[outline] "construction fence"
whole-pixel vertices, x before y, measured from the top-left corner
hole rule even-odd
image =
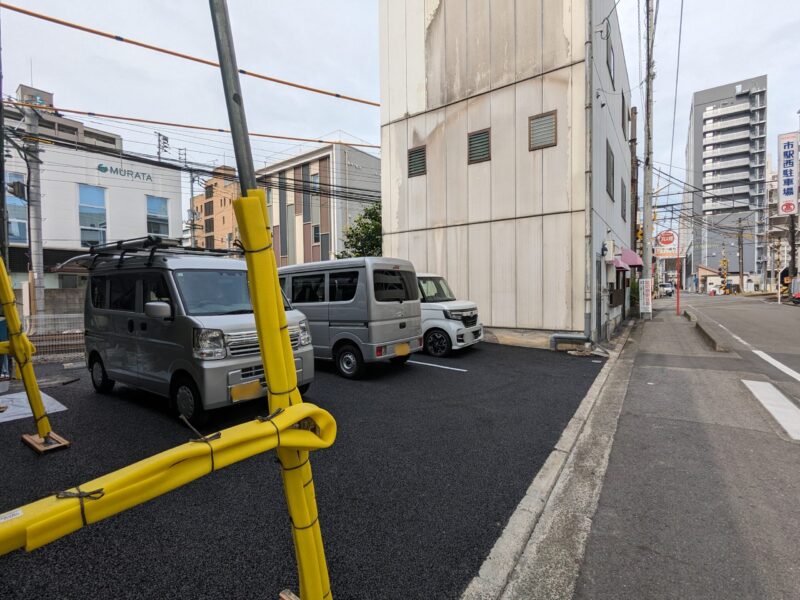
[[[74,313],[72,314],[53,314],[24,316],[22,319],[25,332],[37,351],[33,357],[34,363],[39,362],[73,361],[82,359],[84,354],[84,313]]]

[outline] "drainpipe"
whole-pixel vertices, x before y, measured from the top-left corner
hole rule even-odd
[[[593,47],[592,0],[585,0],[585,55],[584,59],[585,77],[585,266],[584,289],[584,333],[555,333],[550,336],[550,350],[556,350],[559,342],[566,342],[592,344],[592,283],[593,261],[592,230],[593,199],[592,186],[593,95],[592,91]]]

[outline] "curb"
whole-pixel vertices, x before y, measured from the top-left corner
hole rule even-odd
[[[729,350],[719,337],[715,328],[711,326],[704,320],[698,317],[697,313],[691,312],[688,309],[684,311],[684,316],[694,323],[697,330],[706,342],[710,345],[711,349],[717,352],[728,352]]]
[[[477,576],[472,579],[461,596],[461,600],[496,600],[503,594],[512,573],[529,541],[568,459],[580,436],[602,390],[628,339],[634,322],[628,322],[613,351],[578,407],[555,446],[511,516],[506,526],[482,565]]]

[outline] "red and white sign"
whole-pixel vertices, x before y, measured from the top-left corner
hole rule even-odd
[[[661,231],[657,236],[658,245],[663,246],[670,246],[675,244],[676,238],[675,233],[671,230]]]
[[[793,133],[779,135],[778,142],[779,169],[778,176],[778,200],[779,216],[798,214],[798,202],[797,198],[798,186],[797,165],[798,157],[798,133]]]

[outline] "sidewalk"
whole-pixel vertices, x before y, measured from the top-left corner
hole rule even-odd
[[[633,331],[626,353],[633,356],[633,367],[619,418],[605,478],[574,591],[575,598],[798,598],[800,585],[800,444],[787,441],[779,428],[743,385],[741,379],[767,379],[753,364],[736,353],[712,352],[688,321],[663,309]]]

